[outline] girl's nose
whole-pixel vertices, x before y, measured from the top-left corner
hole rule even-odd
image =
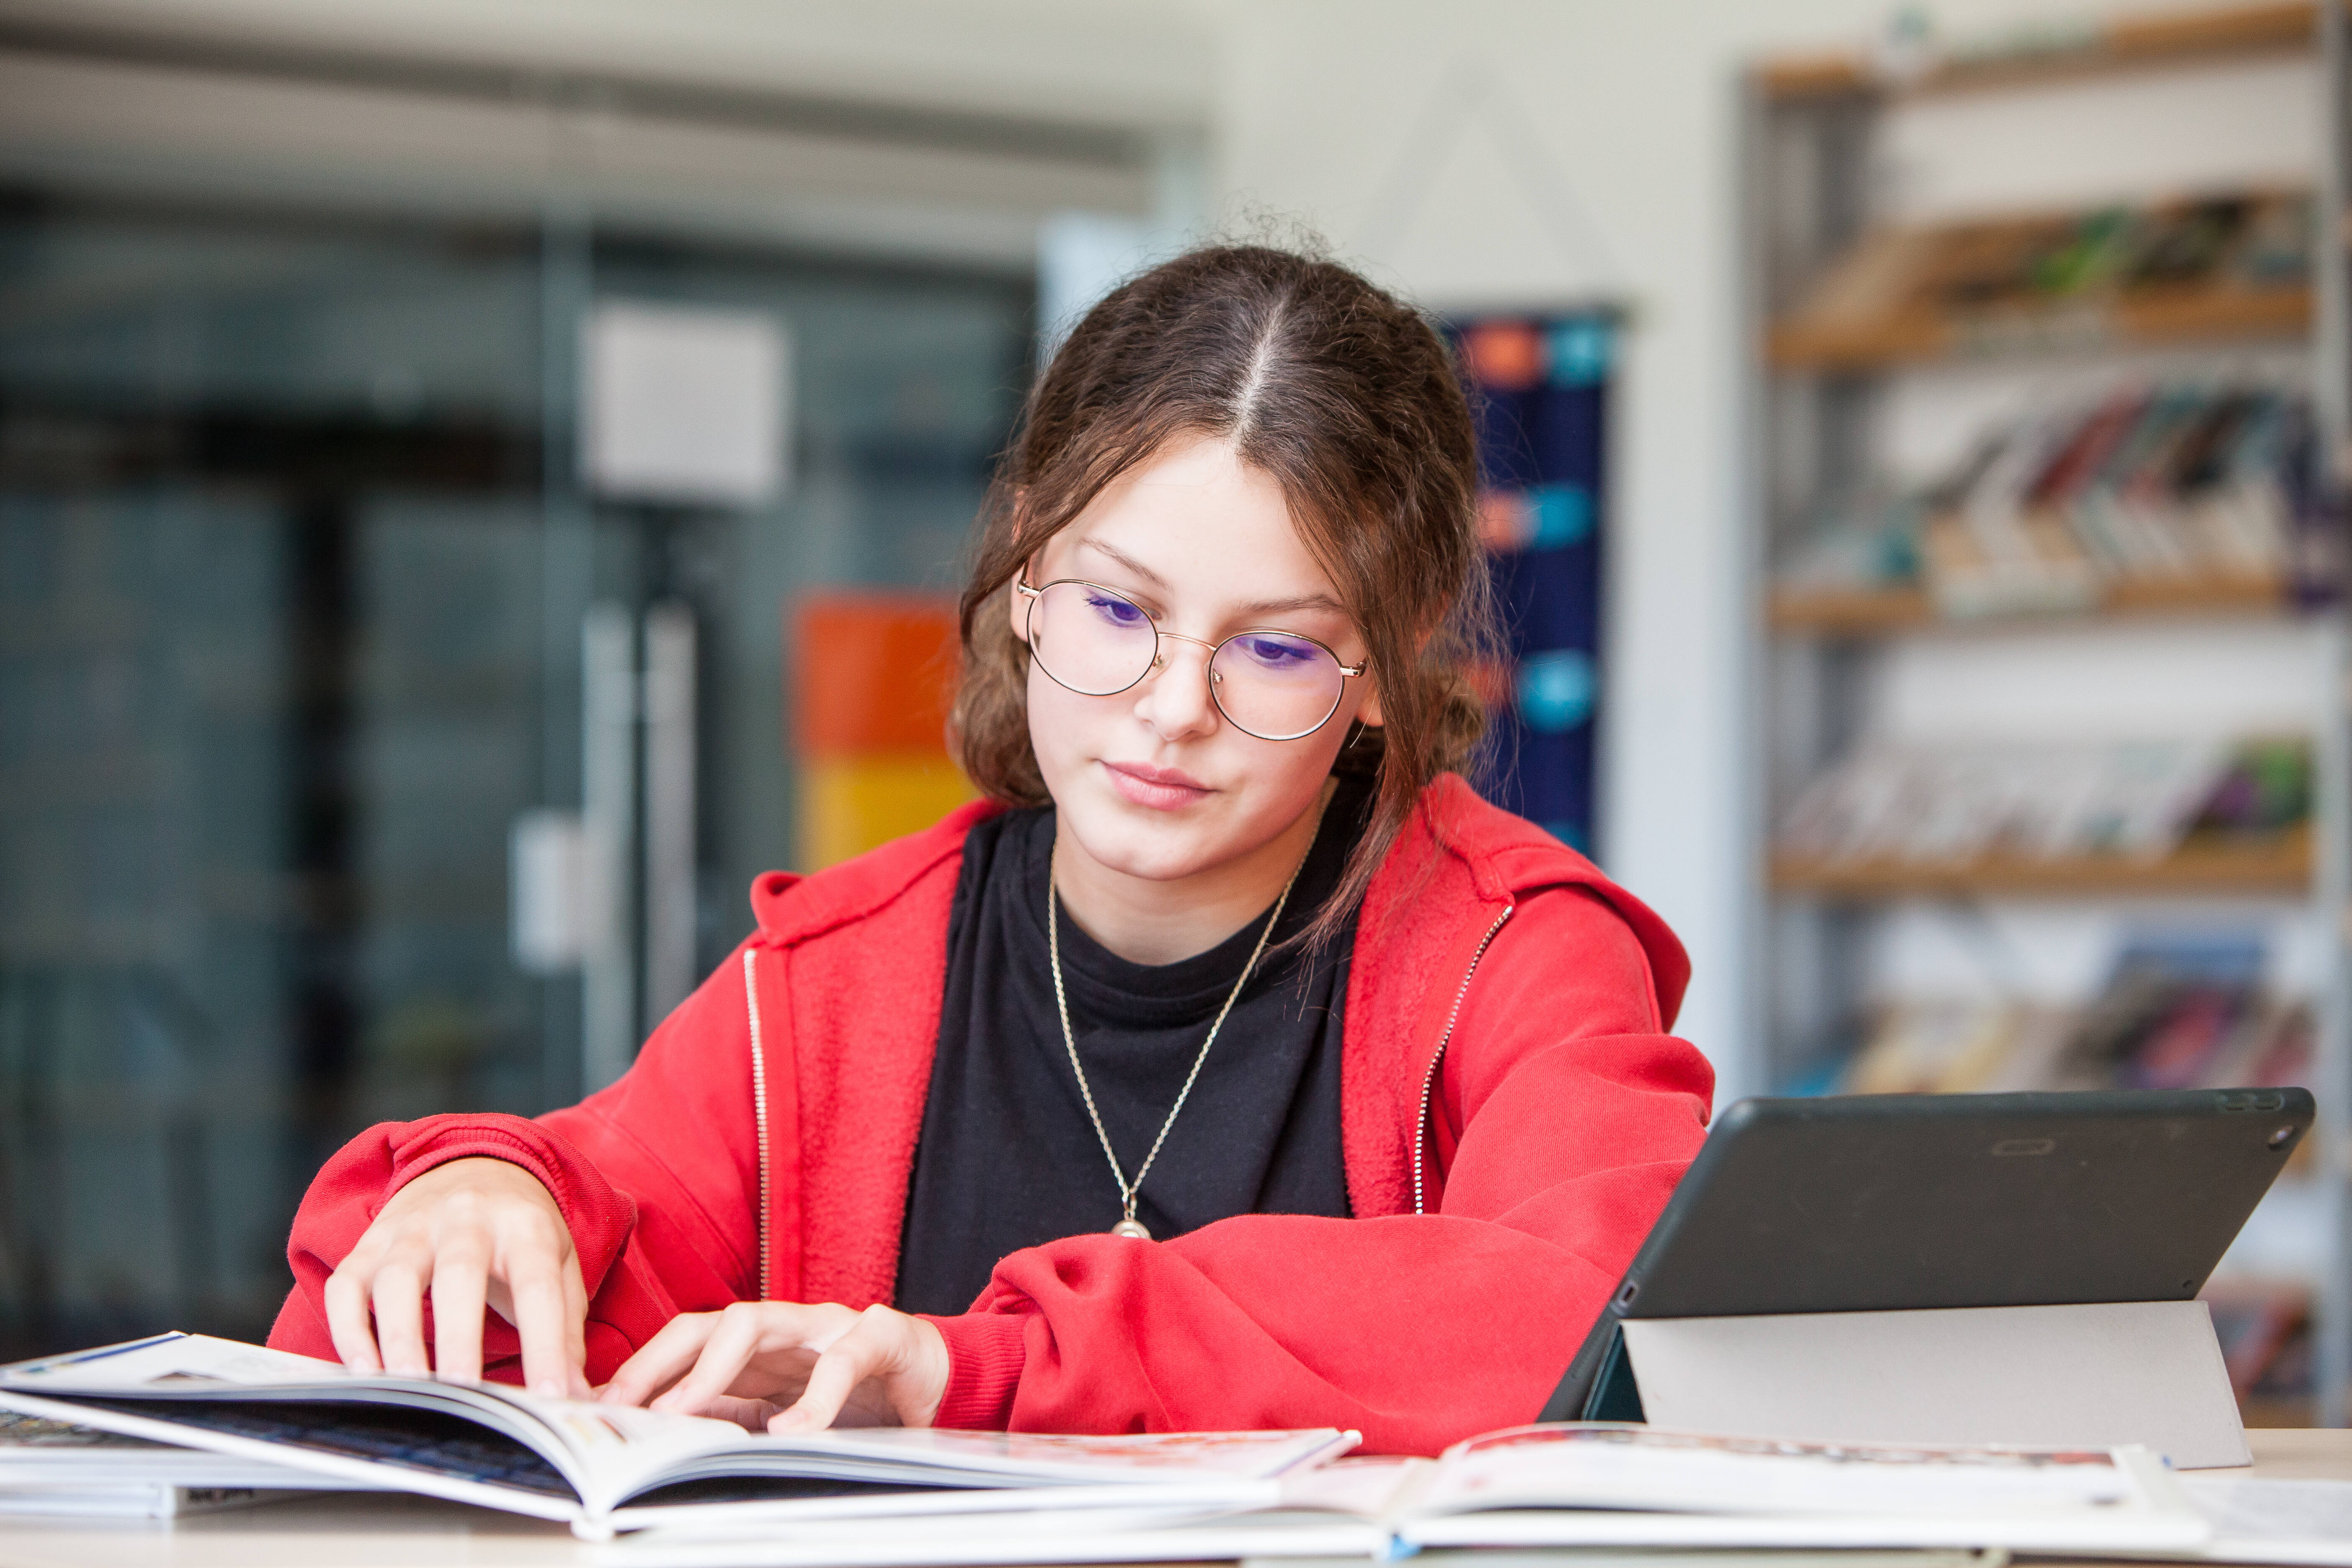
[[[1154,668],[1140,687],[1134,711],[1166,742],[1190,738],[1213,731],[1220,717],[1210,690],[1211,673],[1206,665],[1214,649],[1208,645],[1163,634]]]

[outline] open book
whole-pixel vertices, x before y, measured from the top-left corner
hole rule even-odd
[[[748,1431],[729,1422],[600,1404],[541,1398],[504,1385],[356,1374],[334,1363],[203,1336],[174,1334],[0,1369],[0,1409],[276,1465],[371,1489],[396,1489],[569,1522],[583,1536],[730,1512],[719,1505],[757,1499],[770,1521],[1076,1509],[1139,1510],[1154,1517],[1250,1510],[1277,1501],[1279,1477],[1347,1451],[1357,1436],[1334,1430],[1082,1436],[892,1428],[844,1429],[792,1437]]]
[[[1720,1551],[1990,1548],[2103,1555],[2195,1553],[2210,1530],[2183,1499],[2160,1459],[2141,1449],[2091,1451],[1897,1447],[1712,1437],[1627,1426],[1564,1425],[1517,1428],[1467,1440],[1439,1459],[1348,1458],[1286,1477],[1278,1507],[1221,1517],[1169,1518],[1102,1510],[1001,1514],[985,1522],[911,1518],[846,1522],[763,1518],[759,1510],[676,1520],[604,1548],[599,1560],[613,1568],[838,1568],[1192,1561],[1294,1557],[1391,1559],[1425,1548],[1554,1548]]]

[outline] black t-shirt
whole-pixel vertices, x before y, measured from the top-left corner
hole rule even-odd
[[[950,921],[949,959],[933,1071],[909,1190],[895,1303],[902,1310],[952,1315],[969,1307],[1005,1254],[1076,1234],[1108,1231],[1121,1216],[1120,1196],[1069,1063],[1053,991],[1045,917],[1055,816],[1051,808],[1009,812],[976,826],[968,836]],[[1341,1017],[1353,924],[1310,960],[1298,951],[1262,961],[1232,1010],[1139,1194],[1138,1218],[1160,1240],[1244,1213],[1349,1215],[1340,1124]],[[1058,921],[1063,975],[1079,1059],[1124,1172],[1131,1178],[1169,1112],[1213,1019],[1255,947],[1267,910],[1211,951],[1166,965],[1134,964],[1110,952],[1078,929],[1064,906]],[[1372,795],[1365,780],[1341,777],[1267,949],[1307,926],[1338,881],[1364,825]]]

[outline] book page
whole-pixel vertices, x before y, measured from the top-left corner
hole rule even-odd
[[[1755,1514],[1850,1514],[2075,1510],[2126,1506],[2140,1501],[2136,1478],[2105,1451],[1902,1447],[1713,1436],[1632,1426],[1574,1425],[1526,1427],[1472,1438],[1447,1452],[1415,1511],[1431,1514],[1487,1509],[1566,1507]]]
[[[2252,1563],[2352,1564],[2352,1482],[2315,1479],[2280,1479],[2187,1475],[2177,1479],[2190,1502],[2214,1527],[2214,1538],[2202,1554],[2214,1560]]]

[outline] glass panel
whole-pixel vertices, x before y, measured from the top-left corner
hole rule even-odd
[[[259,1338],[283,1296],[288,1219],[320,1162],[362,1126],[445,1110],[534,1111],[576,1092],[578,980],[526,978],[508,954],[507,832],[520,811],[576,805],[576,679],[577,627],[544,626],[539,249],[530,232],[0,196],[0,1357],[176,1326]],[[682,598],[700,625],[698,948],[707,966],[750,929],[749,879],[791,859],[795,767],[785,744],[782,614],[804,591],[856,584],[952,590],[962,538],[1026,377],[1032,281],[1016,276],[908,271],[644,243],[597,248],[599,296],[753,304],[782,316],[794,344],[794,485],[768,512],[604,505],[593,511],[593,595],[632,607]]]
[[[646,245],[602,244],[594,274],[599,299],[765,310],[782,321],[791,344],[793,446],[788,489],[774,507],[756,511],[604,505],[599,510],[604,584],[646,600],[674,596],[692,605],[701,624],[700,967],[706,971],[752,929],[747,889],[761,870],[798,865],[794,823],[803,770],[790,746],[784,619],[804,595],[838,586],[916,590],[951,599],[961,586],[961,555],[997,453],[1007,439],[1029,376],[1034,282],[1027,277],[802,261]]]

